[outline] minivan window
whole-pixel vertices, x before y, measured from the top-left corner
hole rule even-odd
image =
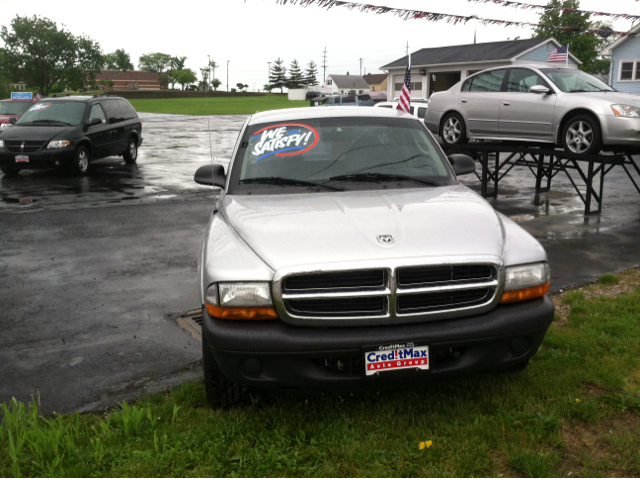
[[[350,103],[356,103],[356,97],[344,97],[342,98],[342,102],[343,104]]]
[[[471,83],[469,91],[474,92],[497,92],[501,91],[501,88],[506,71],[507,70],[502,69],[500,70],[494,70],[481,73],[470,79]]]
[[[16,123],[17,125],[36,124],[46,124],[54,122],[63,123],[75,126],[81,124],[85,113],[86,103],[77,101],[45,101],[34,104],[27,112],[25,112]]]
[[[119,108],[123,115],[123,119],[126,120],[135,119],[137,116],[137,114],[133,108],[127,101],[123,100],[117,100],[117,102],[119,106]]]
[[[103,110],[99,104],[94,104],[92,107],[89,119],[89,123],[90,122],[95,119],[100,119],[102,123],[106,123],[106,118],[105,114]]]
[[[361,101],[371,101],[371,97],[368,95],[360,95],[359,97],[358,95],[358,100]]]
[[[124,116],[123,113],[119,107],[118,102],[114,100],[106,100],[101,103],[106,114],[108,119],[108,123],[111,124],[116,123],[122,121]]]

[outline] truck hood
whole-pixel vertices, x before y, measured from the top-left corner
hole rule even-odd
[[[350,261],[365,261],[429,258],[460,255],[466,257],[494,255],[502,258],[505,238],[502,222],[491,206],[479,196],[462,185],[441,187],[399,190],[249,196],[223,196],[220,209],[230,224],[264,262],[274,269]],[[383,235],[391,235],[393,240],[390,244],[378,239]]]

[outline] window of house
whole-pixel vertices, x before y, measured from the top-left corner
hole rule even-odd
[[[640,60],[624,60],[620,62],[619,75],[619,81],[629,81],[640,80]]]
[[[330,79],[327,80],[327,85],[332,85],[332,80]]]
[[[422,89],[422,83],[421,81],[419,82],[411,82],[411,90],[414,91],[421,91]]]

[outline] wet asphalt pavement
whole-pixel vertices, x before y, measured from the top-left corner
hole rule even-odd
[[[93,163],[89,177],[71,177],[64,171],[25,171],[17,178],[0,177],[0,403],[14,397],[26,402],[39,392],[43,408],[47,413],[93,410],[201,377],[201,345],[175,321],[182,313],[199,307],[196,277],[197,256],[212,207],[212,190],[192,182],[195,170],[215,156],[228,159],[245,116],[195,117],[179,115],[141,114],[144,140],[136,165],[126,165],[121,158],[109,158]],[[519,167],[501,181],[499,198],[489,200],[494,207],[519,223],[545,245],[552,269],[554,291],[596,280],[603,274],[640,265],[640,197],[620,167],[606,175],[603,212],[585,216],[582,203],[563,174],[555,178],[550,192],[535,194],[533,175]],[[460,180],[477,191],[480,183],[470,174]]]

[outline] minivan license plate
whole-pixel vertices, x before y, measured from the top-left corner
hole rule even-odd
[[[396,371],[406,369],[414,369],[429,370],[429,350],[428,346],[415,346],[410,343],[406,344],[402,344],[385,346],[381,347],[377,350],[365,352],[364,355],[366,371],[366,375],[368,376],[387,371]]]
[[[15,157],[15,161],[18,162],[29,162],[29,157],[25,155],[16,155]]]

